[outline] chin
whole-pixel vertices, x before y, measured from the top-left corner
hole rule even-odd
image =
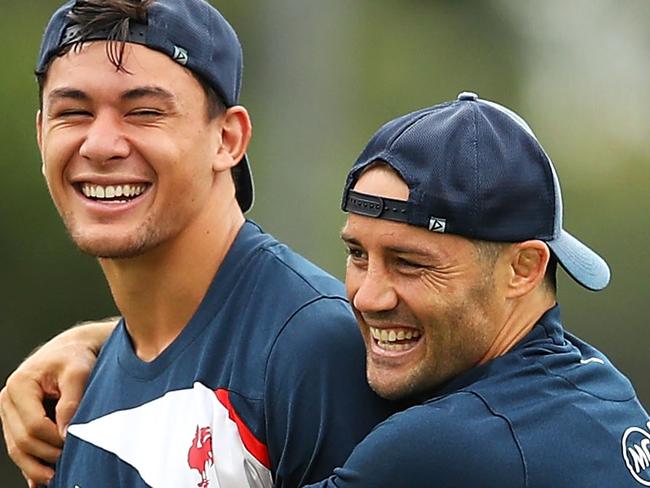
[[[407,378],[403,378],[402,380],[387,380],[384,378],[377,378],[368,371],[368,382],[373,391],[379,395],[379,396],[388,400],[405,400],[413,397],[413,386]]]
[[[412,370],[408,373],[391,375],[390,373],[384,370],[374,370],[368,367],[367,372],[367,381],[372,390],[384,399],[396,401],[421,401],[434,395],[441,383],[430,376],[424,371],[417,372]]]
[[[137,257],[159,246],[164,240],[159,229],[153,228],[147,221],[145,224],[132,228],[123,228],[113,227],[109,229],[103,226],[96,228],[84,228],[78,225],[66,225],[70,237],[74,244],[84,253],[98,258],[113,259],[120,259]]]
[[[112,259],[121,259],[137,257],[157,246],[144,240],[105,238],[84,238],[80,236],[72,236],[73,243],[84,253],[97,258]]]

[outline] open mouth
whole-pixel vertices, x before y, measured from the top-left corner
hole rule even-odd
[[[129,202],[137,198],[147,191],[151,184],[146,183],[111,185],[101,185],[86,183],[77,185],[78,190],[87,198],[99,202],[115,202],[124,203]]]
[[[414,347],[419,341],[421,337],[421,333],[417,329],[403,328],[398,328],[394,329],[388,328],[380,328],[370,327],[370,333],[376,345],[381,349],[388,351],[405,351]]]

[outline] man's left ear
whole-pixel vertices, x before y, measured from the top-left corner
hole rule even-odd
[[[241,106],[234,106],[227,109],[221,117],[221,144],[217,156],[214,160],[213,167],[214,171],[223,171],[228,170],[233,167],[242,159],[246,152],[252,133],[252,126],[249,114],[245,108]]]
[[[42,145],[43,140],[42,117],[43,117],[42,110],[39,109],[36,114],[35,125],[37,138],[37,142],[42,161],[41,168],[41,172],[44,177],[46,177],[45,168],[45,164],[43,156],[43,143]]]
[[[530,240],[519,243],[513,244],[510,249],[509,258],[510,256],[509,269],[510,273],[508,285],[508,296],[513,298],[523,296],[537,288],[543,281],[548,263],[550,258],[550,251],[547,245],[543,241],[537,240]]]

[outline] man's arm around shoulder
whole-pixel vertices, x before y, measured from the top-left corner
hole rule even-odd
[[[116,317],[102,321],[80,324],[56,336],[29,356],[8,379],[0,395],[0,413],[5,441],[10,458],[18,465],[26,479],[31,483],[45,484],[55,474],[49,464],[54,464],[59,457],[66,429],[80,402],[86,382],[102,345],[117,323]],[[54,411],[49,411],[52,405]]]

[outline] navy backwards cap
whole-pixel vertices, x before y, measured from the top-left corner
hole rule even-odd
[[[531,239],[544,240],[561,265],[573,279],[590,290],[602,290],[609,283],[610,271],[606,262],[597,254],[562,228],[562,202],[559,182],[552,162],[525,121],[507,108],[490,101],[479,99],[475,93],[463,92],[455,100],[404,115],[387,123],[376,132],[348,174],[342,201],[342,210],[367,216],[392,220],[426,228],[433,232],[451,233],[479,240],[502,242],[520,242]],[[399,174],[409,187],[410,193],[407,202],[363,194],[352,189],[366,167],[378,161],[385,162]]]
[[[140,44],[168,55],[171,59],[199,75],[218,93],[228,107],[238,104],[241,85],[243,58],[241,46],[234,29],[216,9],[204,0],[155,0],[147,9],[147,25],[131,22],[127,42]],[[68,16],[78,2],[71,0],[62,5],[53,15],[45,30],[38,59],[37,73],[44,72],[54,56],[60,53],[65,47],[80,42],[79,26],[74,24]],[[254,200],[254,189],[249,160],[246,154],[233,170],[238,203],[244,212],[251,208]],[[110,32],[106,31],[87,36],[83,41],[106,40]]]

